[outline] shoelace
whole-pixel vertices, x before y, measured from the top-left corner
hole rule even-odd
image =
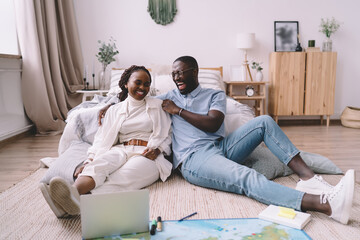
[[[326,193],[321,193],[320,196],[320,204],[325,204],[326,202],[330,202],[339,192],[342,187],[342,183],[340,183],[336,186],[338,186],[336,190],[335,188],[333,191]]]
[[[320,176],[316,176],[316,179],[322,183],[323,184],[330,188],[331,188],[335,187],[333,186],[327,182]]]

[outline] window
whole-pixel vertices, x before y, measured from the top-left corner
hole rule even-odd
[[[1,0],[0,3],[0,54],[9,54],[18,55],[19,53],[18,43],[17,38],[15,18],[15,10],[13,0]]]

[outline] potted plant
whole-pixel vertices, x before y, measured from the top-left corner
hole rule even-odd
[[[261,65],[263,63],[253,61],[251,67],[251,68],[256,70],[256,74],[255,77],[256,81],[260,82],[261,81],[263,80],[263,75],[262,71],[263,69]]]
[[[101,70],[98,76],[99,78],[99,88],[102,89],[108,89],[110,86],[110,81],[107,81],[106,77],[106,69],[109,64],[115,60],[114,56],[115,57],[119,52],[117,49],[115,42],[117,40],[114,40],[111,36],[108,43],[103,42],[99,40],[98,42],[99,46],[99,50],[96,56],[98,60],[102,65]]]
[[[323,48],[321,49],[325,52],[331,52],[332,50],[332,41],[330,37],[334,33],[339,29],[340,25],[340,23],[333,17],[331,20],[327,18],[325,21],[322,17],[321,20],[319,32],[325,33],[326,39],[323,43]]]

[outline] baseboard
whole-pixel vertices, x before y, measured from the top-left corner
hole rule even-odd
[[[0,148],[4,147],[6,145],[14,142],[27,136],[35,135],[36,131],[35,127],[32,124],[32,126],[28,128],[24,131],[22,132],[7,138],[2,140],[0,140]]]
[[[278,125],[281,126],[303,126],[320,125],[326,126],[326,119],[324,119],[322,125],[320,119],[286,119],[280,120],[279,118],[278,123]],[[335,125],[341,125],[341,120],[339,119],[330,119],[330,126]]]

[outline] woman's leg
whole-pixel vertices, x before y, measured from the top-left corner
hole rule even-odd
[[[109,176],[103,185],[99,187],[92,190],[92,193],[103,193],[116,191],[133,190],[140,189],[150,185],[159,179],[159,172],[157,167],[155,161],[149,159],[138,155],[131,158],[120,168],[111,174]]]

